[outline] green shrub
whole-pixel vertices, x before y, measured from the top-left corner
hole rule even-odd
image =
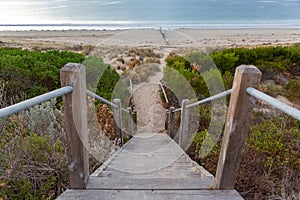
[[[222,77],[209,55],[200,53],[193,52],[195,53],[188,54],[186,59],[178,55],[169,55],[166,61],[168,67],[164,68],[163,74],[164,74],[163,80],[174,88],[172,89],[179,92],[185,93],[188,89],[184,87],[183,80],[183,76],[188,83],[194,91],[198,96],[207,97],[216,93],[221,92],[219,90],[224,88],[224,82],[226,88],[231,88],[233,77],[230,72],[225,72]],[[200,69],[197,70],[193,69],[190,63],[192,63]],[[213,94],[208,93],[212,92]]]
[[[240,59],[239,58],[234,52],[229,53],[217,52],[213,52],[212,54],[212,58],[218,68],[224,73],[228,71],[233,73],[236,66],[236,62]]]
[[[68,176],[67,167],[67,160],[64,154],[62,143],[60,140],[53,141],[49,136],[41,136],[31,133],[30,135],[22,137],[18,137],[11,146],[7,150],[13,155],[9,155],[7,151],[1,156],[0,160],[2,164],[0,166],[2,171],[4,169],[6,173],[0,173],[0,181],[6,184],[1,188],[0,196],[6,199],[48,199],[50,196],[52,200],[65,189],[65,185],[67,185]],[[6,137],[4,135],[0,138]]]
[[[250,49],[246,48],[239,48],[225,49],[221,51],[215,51],[210,54],[217,66],[223,73],[226,71],[234,72],[234,68],[240,65],[254,65],[263,71],[266,70],[271,70],[271,72],[283,72],[290,69],[291,65],[294,63],[299,64],[300,60],[300,51],[299,45],[295,45],[290,47],[258,47]]]
[[[255,112],[252,124],[249,129],[245,147],[243,154],[237,179],[236,189],[241,193],[244,198],[249,199],[256,197],[269,199],[273,199],[274,195],[282,197],[281,199],[295,198],[299,197],[299,179],[300,177],[299,172],[300,168],[299,145],[300,137],[299,122],[289,117],[283,116],[269,119],[265,118],[263,114]],[[197,156],[199,163],[213,174],[215,174],[221,146],[221,141],[219,141],[208,155],[201,159]],[[207,130],[203,126],[202,131],[197,133],[193,140],[195,147],[195,151],[196,155],[199,155],[199,151],[204,140],[204,138],[210,138]],[[250,187],[252,192],[243,193],[244,191],[248,191]]]
[[[291,80],[285,87],[286,91],[285,96],[291,100],[292,101],[296,103],[299,103],[300,99],[300,80]]]
[[[21,93],[25,93],[26,98],[29,98],[51,91],[60,87],[60,78],[59,73],[61,68],[66,64],[70,62],[75,62],[80,63],[84,60],[84,56],[80,54],[69,52],[60,52],[55,50],[46,52],[25,50],[9,48],[0,48],[0,78],[1,82],[5,83],[10,86],[6,88],[6,94],[10,97],[17,95],[21,96]]]
[[[174,55],[170,54],[166,59],[165,61],[166,61],[167,66],[176,70],[182,70],[184,69],[191,70],[190,65],[191,64],[188,60],[183,57],[178,55]]]
[[[101,76],[101,77],[98,82],[97,86],[97,90],[96,93],[100,96],[108,100],[111,100],[112,96],[112,94],[120,78],[120,77],[117,72],[113,69],[109,67],[107,67]]]

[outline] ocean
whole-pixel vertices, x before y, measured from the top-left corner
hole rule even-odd
[[[135,28],[161,28],[165,29],[188,28],[300,28],[300,0],[122,0],[118,1],[102,0],[2,0],[0,2],[0,31],[7,30],[62,30],[77,29],[100,30],[128,29]]]

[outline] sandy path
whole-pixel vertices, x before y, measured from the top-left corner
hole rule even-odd
[[[164,56],[160,60],[161,64],[159,65],[160,69],[160,72],[158,72],[154,75],[149,77],[149,82],[144,82],[139,84],[134,87],[134,95],[136,106],[136,108],[138,115],[137,121],[138,133],[147,133],[152,132],[159,133],[164,131],[165,121],[165,110],[162,105],[160,98],[160,88],[159,84],[163,77],[163,69],[166,64],[165,59],[169,54],[171,50],[166,50],[162,52]]]
[[[159,93],[160,89],[158,84],[156,83],[142,83],[137,86],[134,91],[134,95],[137,113],[137,132],[140,133],[149,133],[156,132],[154,133],[162,132],[164,131],[165,115],[165,109],[162,107],[160,98]]]

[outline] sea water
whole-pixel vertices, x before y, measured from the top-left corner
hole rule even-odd
[[[300,0],[121,0],[117,1],[103,0],[2,0],[0,3],[0,30],[58,30],[81,29],[97,30],[110,29],[149,28],[162,28],[166,29],[187,28],[300,28]]]

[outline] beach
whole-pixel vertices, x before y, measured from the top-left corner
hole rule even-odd
[[[31,48],[37,46],[42,46],[58,48],[63,46],[78,45],[89,45],[98,47],[105,46],[117,46],[140,47],[176,48],[181,47],[206,48],[213,49],[218,49],[236,47],[265,46],[272,45],[288,45],[298,43],[300,43],[300,29],[261,29],[258,28],[254,29],[182,29],[170,30],[148,29],[113,30],[86,30],[54,31],[1,31],[0,36],[1,46],[12,46],[26,48]]]

